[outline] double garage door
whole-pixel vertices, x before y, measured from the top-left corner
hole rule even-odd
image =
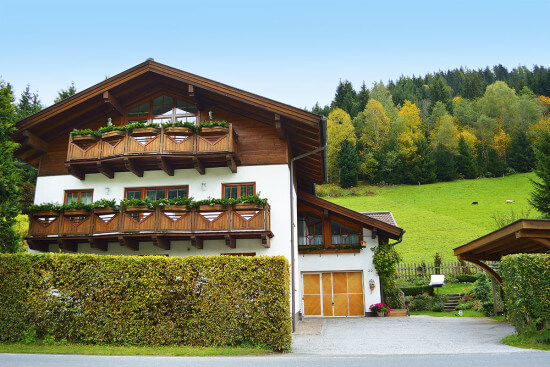
[[[304,316],[364,316],[364,309],[362,272],[325,272],[321,273],[303,273],[303,290]]]

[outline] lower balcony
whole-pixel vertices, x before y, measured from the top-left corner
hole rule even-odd
[[[236,248],[236,239],[260,239],[263,246],[268,248],[273,234],[270,229],[270,208],[268,203],[263,205],[251,204],[238,204],[231,206],[201,206],[192,209],[185,206],[173,206],[165,208],[128,207],[119,212],[108,208],[88,210],[75,210],[60,212],[50,211],[36,212],[30,217],[29,234],[27,239],[30,249],[47,252],[51,243],[57,243],[63,249],[76,252],[78,248],[78,243],[90,243],[91,247],[107,252],[108,242],[117,242],[135,251],[139,251],[139,242],[150,241],[162,249],[169,250],[173,241],[189,240],[196,249],[202,249],[204,240],[223,239],[228,247]]]

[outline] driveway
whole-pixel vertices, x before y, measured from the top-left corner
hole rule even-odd
[[[408,317],[387,317],[306,319],[297,324],[297,329],[293,336],[292,353],[323,355],[373,355],[396,354],[429,354],[496,353],[525,352],[525,350],[501,344],[500,340],[506,336],[515,333],[514,328],[508,324],[498,322],[487,318],[412,316]]]

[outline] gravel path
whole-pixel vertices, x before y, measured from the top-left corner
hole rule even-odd
[[[490,319],[465,317],[461,318],[452,317],[409,316],[411,317],[389,317],[305,319],[297,325],[297,331],[293,335],[292,353],[324,355],[373,355],[396,354],[429,354],[525,352],[525,350],[501,344],[500,340],[506,336],[514,333],[514,328],[508,324],[500,323]]]

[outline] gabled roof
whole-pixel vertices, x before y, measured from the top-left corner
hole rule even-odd
[[[279,133],[280,137],[288,139],[292,157],[319,148],[323,142],[321,117],[301,109],[171,67],[149,59],[144,62],[103,81],[18,122],[16,126],[18,130],[14,138],[21,146],[15,155],[32,164],[47,148],[50,142],[76,128],[82,127],[113,111],[123,112],[124,108],[139,98],[160,91],[171,91],[190,96],[198,106],[212,106],[273,126]],[[302,178],[321,184],[324,178],[324,159],[322,153],[318,153],[296,162],[296,167]]]
[[[544,253],[550,251],[550,220],[521,219],[461,246],[454,249],[454,253],[460,260],[500,260],[502,256],[519,253]]]
[[[315,207],[322,210],[326,210],[372,230],[376,229],[378,233],[391,239],[400,240],[404,232],[404,230],[396,226],[383,221],[338,205],[304,192],[299,191],[298,194],[298,201],[301,201],[308,205]]]
[[[379,211],[377,212],[361,212],[361,214],[366,215],[370,217],[381,221],[386,223],[397,227],[397,224],[394,217],[393,216],[392,212],[388,211]]]

